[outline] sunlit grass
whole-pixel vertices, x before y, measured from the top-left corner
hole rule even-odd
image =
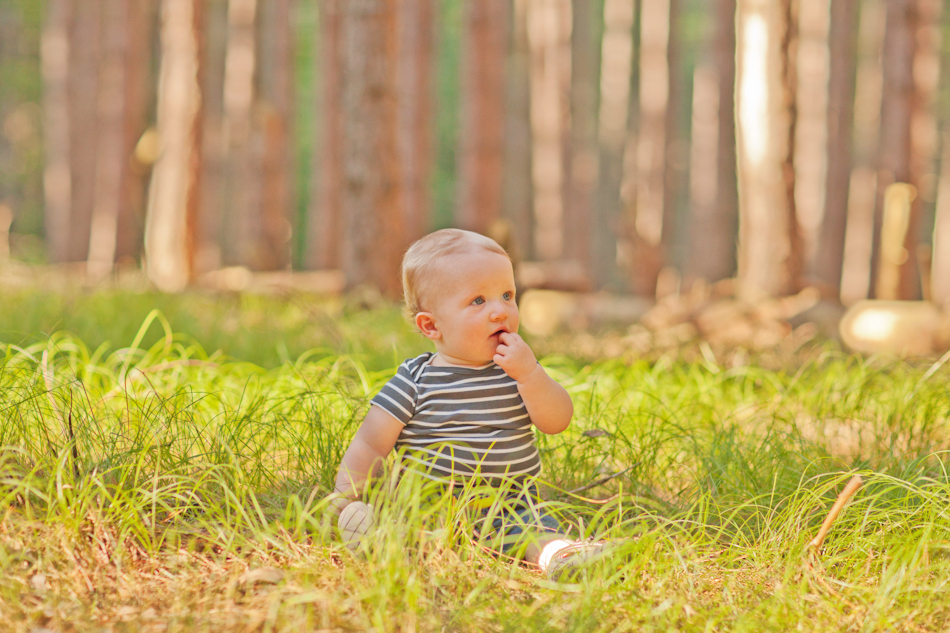
[[[422,502],[426,491],[388,479],[368,493],[378,512],[378,529],[368,550],[356,557],[334,540],[320,501],[330,489],[337,465],[372,396],[402,357],[416,353],[413,344],[390,344],[388,370],[377,355],[359,353],[360,346],[386,339],[383,327],[364,333],[353,322],[384,322],[390,316],[340,316],[341,348],[301,354],[270,369],[204,348],[198,340],[176,333],[162,313],[153,313],[126,338],[93,348],[60,331],[0,348],[0,618],[13,629],[187,631],[360,629],[441,631],[604,630],[885,630],[946,628],[950,541],[946,367],[851,357],[830,348],[785,371],[697,363],[604,361],[588,365],[554,356],[544,364],[572,393],[578,416],[565,434],[539,438],[545,469],[542,489],[550,508],[577,535],[621,540],[617,554],[572,584],[552,584],[527,567],[492,557],[474,539],[466,506],[449,494]],[[841,515],[817,558],[806,547],[839,490],[855,471],[867,481]],[[569,493],[620,471],[624,474],[576,494]]]

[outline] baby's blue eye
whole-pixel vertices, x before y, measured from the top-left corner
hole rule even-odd
[[[478,297],[472,301],[473,304],[478,305],[482,305],[485,301],[483,297]]]
[[[511,292],[508,292],[504,293],[503,297],[506,301],[510,301],[512,297],[512,293]]]

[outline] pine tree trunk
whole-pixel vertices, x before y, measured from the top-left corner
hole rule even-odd
[[[593,214],[598,176],[597,117],[598,95],[598,71],[600,64],[600,16],[596,13],[603,5],[596,0],[576,0],[573,4],[572,32],[571,89],[571,138],[569,192],[564,224],[567,237],[564,255],[580,265],[585,274],[589,279],[591,267],[591,234],[590,219]]]
[[[631,87],[638,82],[633,62],[634,42],[633,34],[637,3],[633,0],[604,0],[604,31],[602,40],[600,94],[598,124],[598,133],[600,150],[597,203],[592,221],[592,269],[594,286],[600,288],[617,287],[619,283],[618,266],[618,243],[620,232],[621,187],[624,181],[624,159],[634,119],[631,113]]]
[[[829,38],[830,18],[830,0],[796,0],[797,5],[798,31],[795,59],[797,81],[794,150],[795,211],[802,240],[803,266],[809,273],[813,270],[824,213],[828,165],[828,119],[830,52]]]
[[[459,151],[458,208],[457,224],[465,229],[486,233],[492,223],[500,217],[502,205],[502,170],[504,153],[505,107],[505,64],[507,49],[508,0],[480,0],[463,4],[460,145]]]
[[[935,219],[931,291],[931,298],[939,306],[945,310],[950,309],[950,120],[945,120],[944,124],[941,168],[935,213]]]
[[[92,276],[99,277],[111,272],[115,261],[117,240],[118,219],[122,202],[122,186],[128,160],[125,152],[126,86],[126,69],[124,59],[128,53],[130,0],[102,0],[102,33],[99,78],[97,125],[100,130],[96,151],[96,172],[94,204],[88,249],[87,269]]]
[[[912,63],[914,96],[911,120],[910,183],[915,187],[917,194],[912,207],[904,247],[907,256],[900,268],[900,299],[929,299],[932,290],[924,285],[930,279],[929,254],[921,258],[930,248],[932,232],[926,227],[931,235],[923,236],[925,207],[933,203],[935,195],[934,188],[937,181],[935,160],[938,149],[939,130],[936,117],[937,92],[940,78],[941,60],[941,19],[943,8],[943,0],[916,0],[913,38],[915,43],[914,58]]]
[[[880,122],[883,82],[882,54],[886,19],[886,0],[861,0],[858,33],[858,55],[854,103],[853,167],[848,188],[848,213],[841,283],[841,300],[846,306],[871,295],[871,277],[874,243],[874,222],[877,181],[876,163],[880,136]]]
[[[853,107],[855,97],[857,29],[857,12],[858,4],[856,0],[833,0],[830,5],[829,50],[829,92],[827,112],[827,166],[825,208],[813,265],[813,274],[826,290],[826,295],[836,299],[840,296],[848,209],[848,194],[852,165]]]
[[[162,52],[158,96],[158,131],[162,140],[162,153],[153,170],[146,221],[145,239],[146,269],[149,277],[159,289],[168,292],[181,291],[187,284],[191,275],[189,255],[193,236],[189,233],[195,212],[192,207],[197,200],[197,175],[200,170],[200,137],[195,136],[201,120],[200,112],[199,67],[196,0],[162,0]]]
[[[716,281],[733,276],[735,272],[737,208],[734,97],[736,35],[735,30],[736,0],[718,0],[714,6],[715,29],[711,57],[713,64],[697,66],[694,76],[693,109],[693,127],[690,178],[691,201],[690,230],[690,254],[687,261],[687,279],[701,279]]]
[[[229,175],[228,146],[224,94],[229,27],[228,22],[228,2],[224,0],[216,0],[205,3],[202,14],[203,32],[199,41],[201,60],[199,87],[202,95],[201,146],[202,157],[201,164],[199,202],[194,223],[193,246],[193,275],[198,276],[219,269],[222,263],[222,246],[221,242],[227,199],[226,183]]]
[[[145,214],[148,166],[141,164],[134,156],[136,145],[147,128],[150,105],[154,99],[151,67],[156,6],[155,0],[130,0],[127,15],[127,37],[124,74],[124,101],[125,113],[123,135],[123,154],[124,158],[121,197],[116,224],[116,262],[120,265],[138,265],[141,256]]]
[[[74,4],[74,16],[72,24],[69,87],[70,114],[72,195],[69,245],[66,261],[81,262],[87,259],[90,235],[90,228],[95,200],[96,166],[96,150],[100,131],[98,126],[100,29],[101,0],[84,0]]]
[[[403,173],[404,195],[403,209],[405,216],[406,239],[411,242],[421,237],[428,231],[430,210],[430,183],[432,156],[432,79],[434,72],[433,46],[435,23],[435,5],[433,0],[416,0],[402,3],[399,10],[399,132],[399,150]],[[502,115],[504,104],[504,74],[501,72],[499,96]],[[503,27],[501,33],[503,38],[505,32]]]
[[[531,156],[530,94],[529,83],[530,52],[527,39],[527,9],[529,0],[514,0],[509,30],[511,49],[508,61],[506,96],[506,107],[503,201],[504,216],[511,226],[512,238],[509,252],[515,261],[533,258],[533,204]]]
[[[342,267],[344,226],[342,210],[344,179],[343,169],[344,153],[343,139],[344,133],[343,99],[344,59],[343,43],[344,29],[344,11],[343,0],[322,0],[320,7],[320,53],[317,58],[319,80],[317,95],[319,117],[316,129],[316,157],[314,161],[312,200],[310,211],[309,236],[310,252],[307,257],[311,267],[319,269],[333,269]]]
[[[774,3],[754,0],[738,0],[736,113],[737,111],[739,206],[740,214],[738,263],[741,292],[746,296],[789,294],[796,289],[800,267],[800,247],[794,210],[794,180],[793,159],[794,57],[790,53],[794,33],[788,0]]]
[[[53,262],[67,261],[71,236],[71,131],[69,89],[69,75],[71,51],[71,38],[70,25],[73,9],[73,0],[49,0],[41,47],[41,64],[43,83],[44,131],[44,147],[45,153],[44,176],[45,224],[48,258]]]
[[[565,172],[565,153],[570,125],[570,3],[565,0],[531,0],[528,5],[527,18],[530,55],[530,72],[533,188],[534,194],[534,251],[538,260],[558,260],[563,254],[565,237],[563,225],[566,181]]]
[[[913,294],[909,288],[902,288],[901,261],[886,261],[882,259],[887,249],[882,248],[881,240],[888,237],[883,233],[888,187],[895,183],[913,184],[912,164],[912,123],[915,95],[913,72],[917,23],[916,0],[887,0],[887,21],[883,52],[883,92],[881,108],[880,139],[878,147],[878,170],[872,264],[872,286],[875,297],[883,299],[911,298]],[[911,204],[906,234],[912,235],[917,225],[918,205],[916,201]],[[909,252],[905,264],[916,271],[916,259]],[[893,275],[888,272],[895,267],[899,270]]]
[[[294,204],[292,133],[294,114],[294,36],[291,20],[293,0],[272,0],[261,5],[262,39],[260,50],[261,66],[261,86],[263,129],[262,185],[257,252],[256,265],[263,270],[280,270],[290,265],[291,216]]]
[[[254,124],[254,108],[257,97],[255,87],[258,59],[256,30],[258,6],[257,0],[229,0],[228,13],[229,32],[225,66],[224,98],[226,117],[225,132],[228,148],[228,169],[222,250],[224,263],[257,268],[258,224],[261,200],[259,129]]]
[[[397,28],[398,0],[363,0],[359,2],[347,2],[345,8],[344,70],[343,103],[346,114],[344,130],[345,167],[342,209],[347,223],[343,270],[349,287],[367,284],[377,287],[385,296],[395,299],[401,293],[399,270],[402,255],[407,245],[402,220],[404,199],[398,147]]]
[[[782,101],[785,119],[778,118],[773,121],[777,135],[785,134],[782,162],[785,204],[785,231],[789,245],[789,254],[784,264],[787,285],[781,290],[784,295],[797,292],[802,284],[804,268],[804,241],[800,231],[796,195],[796,139],[799,116],[798,105],[798,72],[797,63],[799,38],[797,5],[796,0],[780,0],[780,14],[779,18]]]
[[[665,264],[665,248],[672,230],[672,201],[668,196],[669,175],[667,149],[670,141],[672,104],[671,57],[671,35],[676,35],[672,24],[676,9],[674,0],[655,0],[642,4],[640,20],[640,48],[639,103],[636,160],[637,164],[636,197],[628,214],[632,238],[632,263],[630,274],[632,289],[636,294],[651,296],[655,293],[658,273]]]

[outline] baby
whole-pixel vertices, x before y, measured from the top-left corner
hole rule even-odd
[[[532,426],[549,435],[563,432],[572,420],[573,406],[567,391],[547,374],[518,332],[519,317],[512,264],[506,252],[494,240],[472,232],[448,228],[425,236],[412,245],[403,259],[402,274],[405,301],[418,330],[434,343],[436,351],[406,361],[373,399],[369,412],[344,455],[337,477],[333,509],[341,514],[341,532],[354,512],[372,512],[368,506],[355,501],[367,479],[381,468],[384,460],[396,446],[403,451],[406,464],[420,464],[427,474],[443,482],[464,482],[474,477],[483,482],[527,482],[526,491],[532,491],[531,479],[540,474],[541,466]],[[555,519],[534,507],[532,493],[525,492],[516,504],[520,520],[536,524],[523,556],[552,575],[586,558],[599,544],[566,539]],[[349,537],[356,538],[371,521],[350,522]]]

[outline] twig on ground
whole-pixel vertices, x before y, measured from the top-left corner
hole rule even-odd
[[[858,475],[854,475],[839,495],[824,521],[817,535],[809,544],[812,552],[817,553],[824,540],[841,510],[848,501],[861,486],[864,480]]]
[[[607,476],[584,486],[568,491],[569,494],[578,494],[599,486],[626,473],[633,468],[633,464],[625,469],[616,473]]]

